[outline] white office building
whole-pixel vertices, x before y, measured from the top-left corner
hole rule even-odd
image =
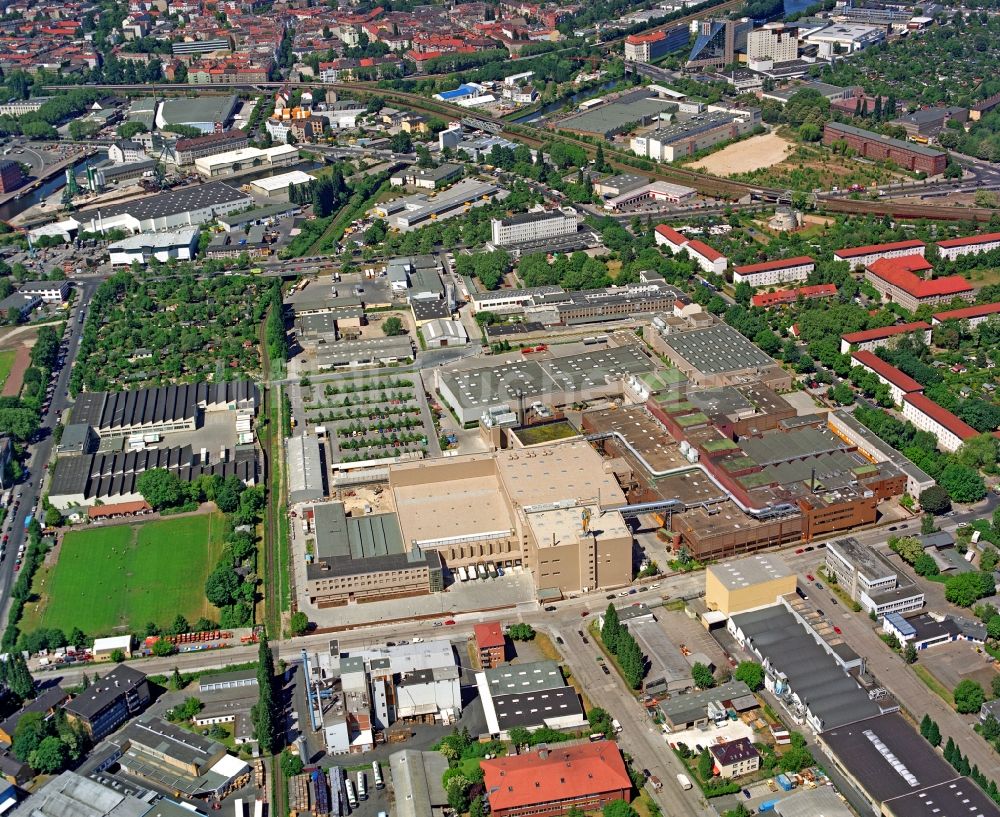
[[[798,58],[798,29],[793,26],[787,26],[781,23],[767,25],[751,32],[748,36],[748,58],[749,62],[765,61],[775,63],[791,62]]]
[[[575,218],[560,211],[551,212],[518,214],[504,219],[492,219],[492,243],[496,246],[504,246],[542,240],[577,233],[578,224]]]

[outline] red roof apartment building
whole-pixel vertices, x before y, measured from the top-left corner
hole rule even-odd
[[[733,271],[733,280],[735,284],[745,282],[754,287],[768,286],[806,280],[808,276],[815,268],[815,261],[809,256],[800,256],[787,259],[769,261],[735,267]]]
[[[503,663],[505,656],[505,637],[499,622],[488,622],[474,625],[474,635],[480,663],[482,669],[491,669]]]
[[[572,806],[588,812],[599,811],[606,803],[616,800],[629,801],[632,784],[617,744],[609,740],[575,746],[544,749],[522,755],[501,757],[482,761],[486,793],[493,817],[562,817]]]
[[[936,243],[941,257],[949,260],[953,260],[958,257],[969,254],[977,254],[994,250],[1000,248],[1000,232],[989,233],[946,240]]]
[[[956,320],[966,322],[972,328],[994,316],[1000,315],[1000,302],[988,304],[972,306],[936,313],[932,317],[932,324],[936,325],[948,320]]]
[[[975,297],[973,287],[966,279],[956,275],[933,279],[925,279],[919,274],[932,270],[932,265],[921,255],[910,255],[901,257],[881,259],[867,265],[865,277],[881,295],[884,300],[894,302],[912,312],[925,303],[933,305],[950,302],[955,296],[970,301]]]
[[[915,239],[875,245],[869,245],[853,248],[845,248],[834,251],[834,261],[847,261],[854,269],[866,267],[880,259],[914,255],[924,255],[925,249],[925,243]]]
[[[907,170],[934,175],[943,173],[947,164],[947,156],[944,152],[913,143],[884,136],[880,134],[836,122],[827,122],[824,129],[823,143],[828,146],[836,142],[844,142],[853,150],[865,157],[874,160],[891,161]]]
[[[888,385],[893,401],[898,405],[902,404],[904,397],[914,392],[923,392],[923,385],[869,351],[859,351],[851,354],[854,362],[875,375],[879,381]]]
[[[934,434],[937,438],[939,447],[946,451],[955,452],[963,442],[973,437],[978,436],[978,432],[951,412],[936,403],[921,393],[915,392],[906,395],[902,405],[902,416],[919,429]]]
[[[914,333],[920,333],[924,343],[929,344],[931,340],[931,325],[923,321],[908,323],[842,334],[840,351],[843,355],[852,351],[863,350],[872,351],[877,348],[894,344],[899,338]]]
[[[779,290],[772,292],[760,293],[751,297],[751,306],[766,308],[774,306],[795,303],[800,297],[804,300],[811,300],[836,296],[837,292],[836,286],[832,284],[822,284],[803,287],[795,289]]]
[[[693,259],[704,272],[723,275],[728,265],[728,259],[720,253],[700,240],[692,240],[666,224],[660,224],[655,229],[655,241],[658,246],[665,246],[674,254],[684,251]]]

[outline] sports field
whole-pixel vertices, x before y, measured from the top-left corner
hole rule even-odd
[[[218,612],[204,597],[205,578],[216,563],[223,546],[225,527],[223,515],[215,513],[164,519],[135,525],[120,525],[67,532],[55,567],[39,569],[33,587],[41,600],[26,607],[22,629],[29,630],[41,627],[59,628],[66,632],[77,626],[90,636],[142,631],[148,621],[168,627],[180,612],[191,622],[203,616],[218,621]]]
[[[0,351],[0,388],[7,381],[14,363],[17,351],[11,350]]]

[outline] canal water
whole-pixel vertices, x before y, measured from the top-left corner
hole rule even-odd
[[[539,109],[510,120],[514,123],[528,123],[537,121],[550,113],[560,111],[568,102],[572,108],[584,101],[612,88],[617,84],[618,80],[611,80],[598,86],[579,91],[568,97],[564,97],[547,104]]]

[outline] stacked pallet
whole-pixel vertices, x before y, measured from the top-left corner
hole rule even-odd
[[[292,815],[305,815],[310,814],[310,805],[309,786],[310,776],[305,773],[293,776],[288,779],[288,787],[289,809]]]

